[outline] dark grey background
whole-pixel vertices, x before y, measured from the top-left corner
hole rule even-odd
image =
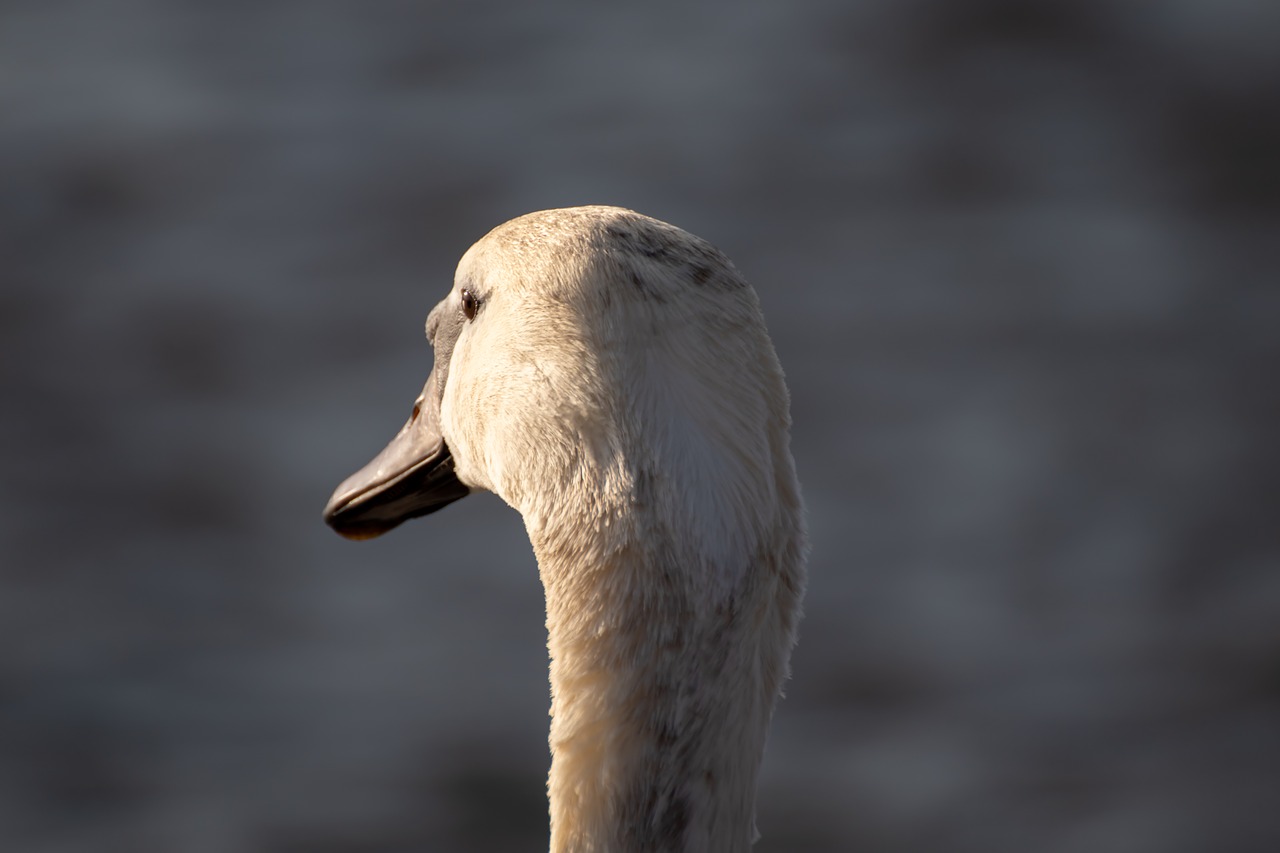
[[[724,248],[759,291],[794,394],[795,449],[809,504],[813,543],[808,618],[763,771],[759,851],[941,851],[1077,853],[1280,851],[1280,546],[1276,505],[1280,296],[1280,4],[1265,2],[918,0],[711,4],[7,1],[0,10],[0,849],[25,853],[289,851],[523,851],[545,849],[546,681],[541,587],[517,514],[487,495],[369,543],[342,542],[318,518],[328,492],[398,429],[431,364],[421,325],[469,244],[499,222],[530,210],[580,203],[619,203],[684,226]]]

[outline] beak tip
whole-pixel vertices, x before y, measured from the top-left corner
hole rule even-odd
[[[334,529],[339,535],[348,540],[353,541],[363,541],[379,537],[387,530],[383,529],[355,528],[343,529],[336,527]]]
[[[352,518],[350,514],[344,513],[347,502],[334,498],[328,504],[322,514],[324,522],[340,536],[353,541],[360,541],[378,537],[398,525],[399,521],[394,521]]]

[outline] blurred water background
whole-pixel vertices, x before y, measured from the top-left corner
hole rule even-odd
[[[4,0],[0,15],[0,849],[22,853],[521,851],[546,849],[546,667],[541,589],[518,515],[487,495],[368,543],[340,541],[318,517],[329,492],[399,428],[431,365],[421,326],[465,249],[492,226],[529,210],[583,203],[617,203],[677,223],[724,248],[759,292],[794,395],[795,449],[809,504],[813,545],[807,621],[763,770],[758,851],[1188,852],[1280,851],[1280,537],[1277,528],[1280,332],[1280,5],[1256,0],[851,0],[791,3],[388,3]]]

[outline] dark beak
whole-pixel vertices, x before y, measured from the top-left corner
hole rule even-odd
[[[367,465],[342,483],[333,494],[324,512],[324,520],[342,536],[353,539],[365,539],[380,535],[409,519],[429,514],[467,495],[470,490],[455,476],[452,455],[442,436],[439,421],[439,397],[433,372],[407,423],[385,448]]]

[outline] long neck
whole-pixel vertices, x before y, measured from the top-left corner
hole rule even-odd
[[[625,535],[596,526],[597,538],[583,545],[580,526],[571,548],[553,536],[533,536],[547,599],[552,698],[550,797],[552,853],[650,853],[654,851],[735,853],[748,850],[755,836],[754,811],[756,780],[767,727],[791,645],[797,590],[792,589],[766,552],[754,555],[750,565],[732,567],[735,583],[708,582],[708,567],[693,555],[681,554],[660,536]]]

